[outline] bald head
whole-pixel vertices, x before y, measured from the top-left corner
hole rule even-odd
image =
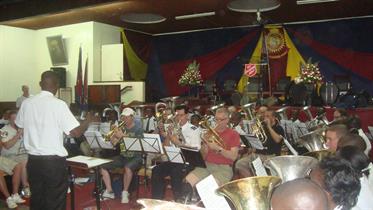
[[[321,188],[311,180],[301,178],[303,179],[298,179],[281,184],[274,192],[271,199],[271,205],[273,210],[328,210],[328,201],[325,193],[322,188]]]
[[[40,85],[42,90],[48,91],[54,94],[56,94],[57,91],[59,87],[59,81],[58,76],[55,72],[51,71],[46,71],[42,73],[41,78]]]

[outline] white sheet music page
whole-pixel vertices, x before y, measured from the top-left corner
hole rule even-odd
[[[74,156],[76,157],[68,158],[67,161],[79,163],[86,164],[88,168],[91,168],[102,165],[106,163],[112,162],[112,160],[98,158],[86,156]]]
[[[108,142],[105,141],[100,132],[96,130],[97,131],[86,131],[84,134],[88,143],[92,150],[93,149],[99,148],[106,149],[114,149],[112,144],[108,140]]]
[[[164,154],[163,148],[162,146],[161,139],[159,134],[150,134],[144,133],[144,138],[143,147],[144,151],[148,152]]]
[[[258,158],[257,158],[253,161],[252,162],[253,168],[254,166],[255,174],[258,176],[268,176],[267,172],[266,171],[260,158],[259,156]]]
[[[168,157],[170,162],[177,163],[182,163],[183,165],[184,161],[181,155],[180,148],[175,147],[171,146],[165,146],[165,151]]]
[[[137,138],[124,137],[123,141],[127,150],[130,151],[142,151],[142,146],[141,148],[140,140]]]
[[[218,189],[218,185],[216,181],[213,176],[214,175],[209,175],[209,176],[205,178],[196,184],[196,188],[204,205],[206,209],[211,210],[217,210],[215,209],[224,210],[231,210],[231,209],[228,203],[223,196],[216,194],[216,189]]]
[[[249,142],[252,147],[259,150],[263,150],[264,148],[263,144],[262,143],[256,136],[250,135],[245,135],[245,137]]]

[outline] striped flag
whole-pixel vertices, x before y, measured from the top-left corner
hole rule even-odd
[[[88,110],[88,57],[86,58],[85,67],[84,77],[83,90],[83,105],[82,109],[84,110]]]
[[[247,64],[245,64],[244,74],[249,77],[251,77],[255,76],[257,72],[256,65],[251,63]]]
[[[77,105],[81,105],[83,102],[83,86],[82,69],[82,49],[80,46],[79,51],[79,53],[78,66],[76,82],[75,89],[75,102]]]

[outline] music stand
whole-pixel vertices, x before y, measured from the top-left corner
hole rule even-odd
[[[100,202],[100,193],[101,185],[97,184],[100,179],[99,167],[104,164],[111,162],[113,161],[111,160],[98,158],[85,156],[74,156],[76,157],[68,158],[67,161],[69,174],[71,178],[70,184],[71,194],[71,210],[75,210],[75,200],[74,181],[73,176],[71,170],[71,168],[77,168],[87,170],[92,168],[95,172],[95,188],[94,192],[95,196],[97,210],[100,210],[101,207]]]
[[[160,154],[164,154],[160,136],[159,134],[146,134],[145,132],[143,137],[125,137],[123,141],[124,143],[125,150],[129,151],[140,152],[142,153],[143,163],[145,178],[145,185],[147,185],[147,169],[146,165],[147,159],[147,153]]]
[[[184,163],[185,165],[189,165],[193,167],[197,167],[206,168],[206,165],[204,160],[199,150],[192,149],[187,147],[182,147],[181,145],[180,149]]]
[[[111,143],[106,141],[105,140],[100,132],[96,130],[91,130],[93,131],[86,131],[84,134],[88,143],[92,150],[93,149],[115,149]]]
[[[266,149],[265,148],[262,143],[256,136],[252,135],[240,135],[241,140],[247,148],[251,148],[249,147],[260,150]]]

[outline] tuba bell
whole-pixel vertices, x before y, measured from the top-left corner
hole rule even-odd
[[[280,118],[280,120],[288,120],[288,118],[287,111],[288,107],[283,107],[275,111],[276,115],[277,113]]]
[[[333,152],[325,149],[323,150],[316,151],[304,153],[303,156],[307,156],[316,158],[319,162],[320,161],[326,157],[336,154]]]
[[[325,128],[320,128],[316,130],[304,135],[300,137],[299,138],[297,142],[304,147],[310,152],[322,150],[326,149],[325,143],[325,139],[324,135],[325,131]]]
[[[282,183],[293,180],[299,178],[303,178],[307,176],[309,171],[319,162],[316,158],[303,156],[295,156],[289,155],[287,156],[279,156],[268,159],[264,162],[264,166],[269,169],[270,169],[271,175],[280,177],[282,179]]]
[[[281,179],[279,177],[271,176],[264,176],[262,177],[252,177],[236,180],[225,184],[221,186],[217,189],[217,193],[226,197],[232,202],[236,210],[270,210],[270,199],[272,192],[277,185],[281,183]]]
[[[257,103],[248,103],[244,105],[243,105],[241,109],[245,114],[245,116],[246,120],[250,121],[254,119],[255,118],[254,113],[255,108],[256,104]]]

